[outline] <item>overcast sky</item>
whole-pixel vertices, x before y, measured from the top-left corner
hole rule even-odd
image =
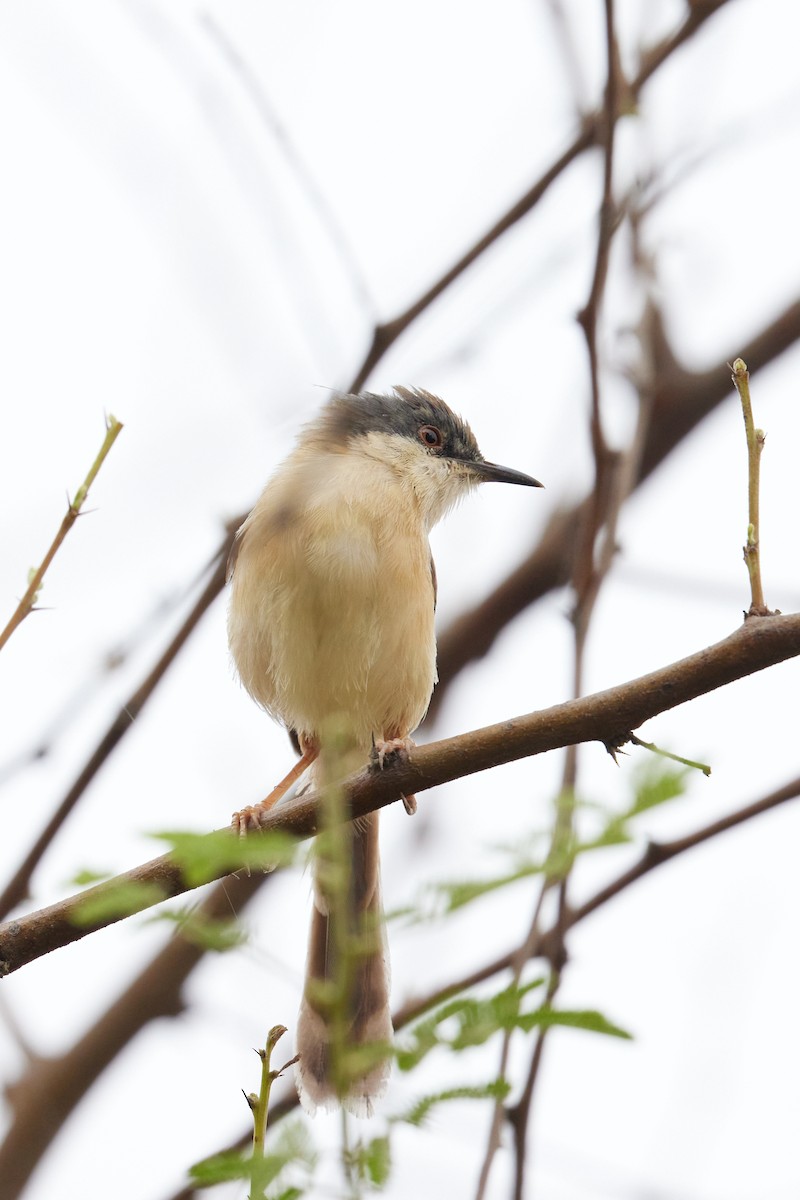
[[[248,509],[302,422],[359,368],[376,320],[389,320],[415,300],[558,156],[574,135],[576,92],[593,105],[604,82],[602,4],[566,1],[572,64],[546,0],[336,1],[190,3],[186,0],[39,0],[0,11],[0,394],[2,398],[0,609],[9,615],[100,444],[107,411],[126,425],[45,585],[41,605],[4,650],[0,697],[3,879],[37,834],[110,718],[176,628],[227,521]],[[548,1046],[534,1115],[531,1193],[539,1200],[781,1200],[798,1194],[798,811],[788,805],[649,877],[574,933],[560,1003],[598,1009],[636,1035],[632,1043],[557,1030]],[[653,174],[666,191],[642,229],[675,350],[687,367],[726,371],[745,340],[796,298],[799,274],[797,7],[788,0],[733,0],[654,79],[618,132],[617,194]],[[600,154],[586,156],[378,365],[369,387],[415,384],[440,393],[471,422],[485,456],[541,478],[546,492],[486,487],[434,533],[441,625],[490,590],[525,553],[555,507],[582,496],[591,483],[586,352],[575,317],[589,293],[602,175]],[[28,1200],[70,1197],[161,1200],[181,1181],[184,1168],[242,1131],[258,1065],[252,1051],[274,1022],[293,1026],[301,984],[309,885],[299,869],[273,881],[247,919],[249,946],[203,966],[190,981],[187,1014],[149,1027],[89,1094],[29,1186]],[[286,740],[234,681],[220,599],[189,643],[176,669],[90,788],[33,879],[35,907],[68,893],[77,870],[121,871],[160,852],[151,830],[215,828],[266,791],[293,760]],[[588,648],[586,689],[600,689],[663,665],[731,633],[749,602],[741,550],[746,524],[746,467],[741,413],[732,395],[639,492],[623,516],[620,557],[604,590]],[[641,822],[642,837],[681,835],[797,776],[798,665],[792,662],[655,720],[642,735],[713,765],[711,779],[696,776],[685,799]],[[516,844],[546,823],[562,770],[558,754],[429,793],[414,823],[394,810],[382,818],[387,906],[407,905],[425,881],[502,869],[497,843]],[[164,940],[164,928],[139,919],[49,956],[4,983],[0,999],[14,1019],[0,1033],[4,1080],[23,1069],[13,1026],[43,1055],[66,1049]],[[565,592],[516,619],[487,660],[465,672],[427,736],[445,736],[569,698],[572,647]],[[800,356],[796,349],[752,380],[757,421],[765,427],[762,545],[767,602],[786,611],[798,608],[797,463]],[[444,926],[391,932],[395,1002],[426,991],[470,966],[482,939],[501,953],[527,929],[533,897],[521,886]],[[435,1115],[426,1132],[399,1132],[391,1197],[471,1194],[486,1141],[487,1109],[466,1105]],[[602,334],[603,408],[611,439],[624,446],[634,426],[633,393],[621,370],[636,361],[634,330],[644,298],[624,231],[615,249]],[[397,1112],[426,1088],[486,1080],[496,1069],[496,1050],[393,1080],[384,1111]],[[682,3],[618,3],[624,62],[680,24]],[[580,792],[587,800],[620,804],[629,793],[636,757],[618,767],[595,745],[581,755]],[[577,873],[576,897],[619,871],[636,849],[600,854]],[[499,1156],[489,1196],[507,1197],[511,1157]],[[18,762],[45,738],[49,755],[23,769]],[[337,1122],[316,1121],[314,1134],[333,1147]],[[109,651],[131,649],[119,671],[103,672]]]

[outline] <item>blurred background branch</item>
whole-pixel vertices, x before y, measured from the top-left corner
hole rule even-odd
[[[1,452],[5,511],[17,513],[4,555],[12,582],[36,533],[59,451],[82,436],[112,387],[126,417],[129,458],[103,474],[100,517],[71,538],[73,578],[92,581],[95,610],[81,626],[64,557],[52,573],[54,613],[27,625],[5,650],[3,913],[60,902],[78,868],[112,856],[111,876],[142,857],[141,830],[185,821],[208,829],[265,787],[287,745],[241,702],[226,671],[220,597],[232,532],[296,425],[316,404],[311,385],[427,385],[465,412],[490,456],[529,468],[546,482],[552,509],[536,530],[509,507],[457,514],[437,552],[441,588],[440,679],[423,736],[440,737],[665,666],[733,626],[743,501],[727,360],[740,353],[758,382],[775,434],[762,509],[779,603],[793,585],[794,507],[784,502],[800,320],[794,253],[795,186],[785,171],[798,108],[786,6],[667,2],[632,13],[551,0],[491,18],[454,4],[445,18],[389,6],[383,29],[365,5],[277,21],[254,5],[181,14],[153,0],[127,1],[94,16],[49,8],[50,24],[5,12],[3,98],[21,120],[2,134],[10,184],[4,195],[5,393],[18,398]],[[443,934],[403,933],[397,958],[398,1028],[448,996],[483,987],[539,956],[570,1002],[584,992],[655,1035],[611,1060],[551,1032],[541,1077],[541,1035],[505,1037],[517,1189],[568,1176],[575,1197],[625,1194],[626,1182],[579,1181],[580,1153],[627,1164],[639,1189],[689,1179],[702,1200],[781,1171],[781,1121],[795,1119],[779,1083],[767,1090],[726,1058],[722,1096],[686,1084],[691,1063],[725,1041],[716,1002],[713,1035],[703,1036],[701,986],[728,953],[737,967],[725,1006],[754,1001],[740,966],[741,945],[778,943],[792,877],[777,865],[790,834],[796,784],[788,665],[674,716],[653,739],[714,762],[701,829],[684,811],[639,814],[636,835],[569,862],[569,876],[534,874],[531,896],[499,887],[488,921],[452,914]],[[9,1130],[0,1154],[8,1195],[49,1196],[88,1134],[99,1178],[119,1180],[120,1200],[167,1187],[118,1168],[131,1136],[154,1148],[167,1095],[193,1093],[197,1104],[169,1108],[172,1173],[226,1140],[227,1095],[238,1127],[239,1053],[295,1009],[305,885],[286,872],[211,887],[201,912],[253,923],[251,946],[219,960],[185,934],[101,932],[7,981]],[[563,836],[581,838],[597,809],[613,813],[628,777],[586,749],[560,766],[545,758],[445,792],[410,825],[391,825],[390,885],[403,904],[419,876],[489,871],[487,837],[518,846],[544,817],[540,797],[569,797]],[[793,965],[782,951],[745,973],[766,981],[780,1054],[752,1045],[755,1063],[790,1059],[791,1024],[777,1014]],[[446,1124],[462,1192],[474,1187],[487,1134],[487,1111]],[[663,1098],[681,1159],[665,1165],[638,1121]],[[659,892],[638,889],[636,911],[610,903],[659,866],[702,844],[687,873],[664,872]],[[693,1104],[725,1110],[719,1157],[693,1137]],[[759,109],[735,109],[730,75],[744,45]],[[531,1147],[527,1111],[539,1085],[548,1089]],[[750,819],[780,807],[781,835],[762,850],[771,824]],[[681,1026],[671,981],[695,986]],[[434,1071],[419,1085],[397,1077],[397,1107],[410,1087],[443,1089]],[[465,1054],[446,1065],[454,1080],[473,1082]],[[485,1176],[496,1184],[499,1106]],[[747,1095],[774,1095],[769,1115],[747,1106]],[[764,799],[732,808],[733,784]],[[60,394],[40,437],[43,397]],[[496,1071],[499,1036],[477,1070]],[[588,943],[576,927],[602,908]],[[748,848],[721,834],[747,824]],[[394,1195],[420,1187],[398,1173]],[[745,1156],[748,1141],[763,1147],[755,1167]],[[215,1054],[196,1054],[211,1027]],[[751,911],[763,938],[741,931]],[[23,496],[13,460],[28,464]],[[127,1082],[139,1070],[147,1101]],[[747,909],[738,880],[753,880]]]

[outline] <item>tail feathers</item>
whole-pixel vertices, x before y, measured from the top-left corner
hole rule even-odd
[[[378,826],[376,814],[353,829],[350,912],[344,915],[346,934],[344,940],[334,924],[342,914],[329,914],[324,897],[316,897],[312,919],[304,995],[298,1020],[297,1045],[299,1060],[296,1070],[298,1089],[304,1108],[310,1112],[340,1104],[356,1116],[372,1116],[373,1102],[383,1094],[391,1071],[387,1049],[392,1039],[388,953],[382,919],[378,857]]]

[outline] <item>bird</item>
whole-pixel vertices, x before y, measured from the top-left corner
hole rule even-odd
[[[325,778],[326,731],[336,728],[336,769],[341,776],[371,761],[379,770],[392,755],[410,752],[412,735],[426,714],[437,677],[434,618],[438,586],[428,534],[453,506],[482,482],[494,481],[531,487],[544,486],[530,475],[486,461],[468,424],[437,396],[421,388],[397,387],[387,394],[334,392],[313,420],[301,429],[294,449],[274,473],[236,535],[229,562],[228,644],[241,682],[254,701],[287,728],[300,755],[298,763],[261,803],[235,813],[231,825],[242,835],[258,827],[259,817],[299,786]],[[309,1113],[339,1105],[357,1116],[369,1116],[387,1084],[392,1027],[389,1003],[389,963],[381,912],[377,811],[349,825],[348,928],[365,934],[349,974],[344,1016],[344,1044],[355,1052],[377,1046],[342,1078],[332,1061],[331,1011],[324,984],[335,976],[337,957],[330,900],[322,866],[317,866],[305,986],[296,1030],[296,1081],[301,1102]],[[408,812],[415,810],[415,797],[404,797]]]

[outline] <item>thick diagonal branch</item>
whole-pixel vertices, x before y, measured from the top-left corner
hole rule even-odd
[[[664,668],[613,688],[416,749],[406,762],[382,774],[366,769],[344,783],[350,818],[367,814],[401,798],[496,766],[574,744],[597,740],[609,745],[620,745],[628,733],[650,718],[746,676],[800,654],[800,614],[752,618],[724,640]],[[158,883],[162,899],[190,890],[177,863],[167,854],[92,889],[0,927],[0,971],[6,975],[53,950],[60,948],[120,919],[110,914],[89,925],[76,925],[76,918],[90,897],[113,893],[121,882]],[[312,837],[318,829],[320,794],[313,794],[287,807],[270,810],[262,821],[263,830],[281,830],[299,838]],[[140,908],[149,907],[154,901],[144,896]]]

